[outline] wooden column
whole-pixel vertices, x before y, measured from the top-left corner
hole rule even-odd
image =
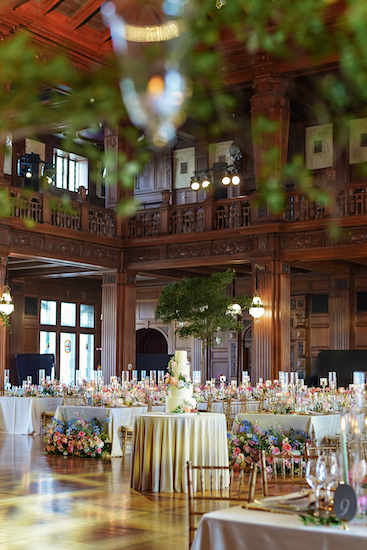
[[[257,271],[259,295],[264,305],[265,312],[257,324],[253,319],[252,358],[251,378],[253,383],[257,382],[258,378],[269,379],[277,379],[279,370],[290,371],[290,281],[289,266],[277,260],[264,262],[260,261],[256,263],[261,268]],[[253,264],[253,287],[255,292],[256,264]]]
[[[105,272],[103,275],[102,292],[101,343],[101,365],[105,382],[109,384],[110,377],[118,375],[116,358],[117,356],[117,347],[116,343],[117,337],[117,272]]]
[[[0,391],[4,390],[4,369],[8,368],[6,363],[7,357],[7,329],[3,324],[1,319],[0,321]],[[5,283],[6,267],[6,257],[0,257],[0,291],[1,295]]]
[[[290,100],[286,95],[287,81],[279,76],[273,73],[274,68],[272,63],[267,62],[266,53],[259,63],[255,68],[256,77],[253,85],[255,92],[251,100],[251,115],[253,130],[256,126],[256,123],[261,115],[275,125],[274,131],[270,131],[266,128],[262,131],[254,133],[253,140],[255,171],[256,183],[272,178],[280,179],[282,167],[287,163],[288,142],[289,136],[290,106]],[[273,149],[277,149],[279,155],[275,156],[269,156],[268,152]]]
[[[331,341],[332,349],[339,350],[347,350],[351,349],[350,344],[351,337],[350,320],[351,310],[349,285],[350,285],[349,277],[340,277],[333,277],[331,280],[330,311],[331,315],[330,319],[331,323],[332,336]]]
[[[135,319],[136,297],[136,280],[135,275],[127,272],[120,273],[116,272],[104,272],[102,288],[102,327],[101,344],[102,350],[101,357],[103,374],[107,383],[113,375],[121,376],[121,372],[128,369],[129,363],[135,370],[136,358],[136,342]]]
[[[131,364],[131,369],[135,369],[136,363],[136,277],[134,273],[125,272],[119,274],[119,278],[117,298],[117,313],[118,317],[117,330],[117,348],[118,346],[117,358],[118,372],[127,371]]]

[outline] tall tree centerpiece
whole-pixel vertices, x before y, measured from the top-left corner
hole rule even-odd
[[[236,311],[232,308],[234,297],[228,296],[227,289],[234,280],[236,272],[230,269],[224,272],[214,273],[206,278],[187,278],[168,284],[163,290],[160,296],[154,316],[165,324],[175,323],[176,328],[175,332],[183,339],[193,336],[202,340],[202,373],[209,377],[210,366],[208,361],[205,370],[205,361],[206,351],[212,347],[216,337],[220,337],[221,333],[228,330],[242,331],[242,324],[239,317],[244,309],[251,307],[252,299],[244,294],[235,297],[235,302],[240,305],[240,310]]]

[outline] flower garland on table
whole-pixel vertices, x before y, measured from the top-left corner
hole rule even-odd
[[[165,384],[169,386],[176,386],[178,389],[189,388],[192,386],[193,382],[188,379],[187,375],[180,373],[178,377],[174,376],[173,370],[178,364],[175,358],[176,357],[172,357],[169,362],[167,368],[167,372],[165,375]]]
[[[229,463],[235,467],[245,467],[254,461],[258,463],[260,459],[261,450],[265,450],[266,454],[276,457],[295,458],[296,463],[302,459],[296,459],[304,453],[305,447],[305,443],[311,443],[312,439],[307,433],[302,430],[295,430],[291,429],[288,435],[284,434],[280,426],[278,431],[271,429],[266,430],[260,427],[259,422],[251,423],[245,420],[235,422],[235,434],[228,433]],[[271,466],[271,458],[268,462],[268,466]]]
[[[198,411],[197,407],[193,406],[189,401],[184,401],[183,404],[179,405],[177,408],[170,412],[173,413],[177,414],[188,413],[197,413]]]
[[[51,454],[61,454],[64,456],[95,457],[101,458],[110,455],[111,445],[107,433],[103,431],[103,423],[95,419],[82,419],[77,417],[68,421],[65,417],[62,421],[54,419],[45,437],[45,445],[44,452]]]

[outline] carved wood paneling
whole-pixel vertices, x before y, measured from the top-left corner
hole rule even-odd
[[[330,308],[331,310],[333,337],[334,342],[333,349],[338,350],[350,350],[350,299],[349,288],[343,289],[334,288],[332,292]]]

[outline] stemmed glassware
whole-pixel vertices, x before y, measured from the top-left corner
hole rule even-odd
[[[324,463],[320,460],[321,456],[317,458],[309,458],[307,462],[305,479],[308,484],[315,492],[315,508],[314,515],[319,517],[319,510],[320,488],[324,485],[326,477],[326,467]]]
[[[338,477],[339,471],[339,467],[337,457],[335,453],[330,453],[332,454],[323,455],[318,458],[319,471],[323,471],[322,475],[324,478],[323,486],[326,490],[326,500],[325,504],[327,510],[330,502],[331,488],[336,482]]]

